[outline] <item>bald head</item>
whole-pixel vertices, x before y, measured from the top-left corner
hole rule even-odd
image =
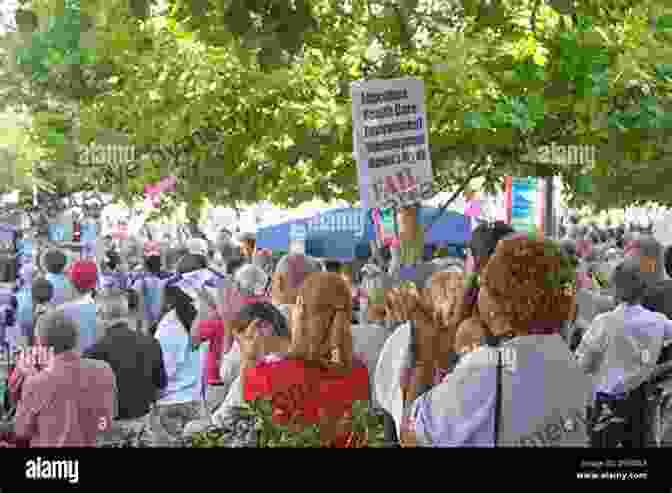
[[[35,335],[39,344],[52,348],[55,354],[57,354],[75,349],[78,341],[79,328],[75,320],[65,314],[64,309],[56,309],[43,315],[39,318],[35,327]]]

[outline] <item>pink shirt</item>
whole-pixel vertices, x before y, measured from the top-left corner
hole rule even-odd
[[[200,322],[199,329],[199,336],[209,342],[208,356],[207,363],[207,379],[209,385],[217,384],[221,383],[220,372],[219,370],[223,352],[225,340],[225,326],[223,321],[218,319],[204,320]]]
[[[15,422],[15,431],[18,436],[30,440],[30,447],[95,447],[98,433],[106,429],[111,425],[116,409],[116,385],[114,373],[106,362],[81,358],[77,352],[66,352],[56,356],[53,369],[27,378],[23,385],[21,398],[18,404]]]

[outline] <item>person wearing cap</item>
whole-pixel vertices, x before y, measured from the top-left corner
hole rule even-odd
[[[57,306],[61,305],[72,300],[76,297],[76,293],[72,284],[66,276],[64,271],[68,261],[67,257],[61,250],[48,250],[43,257],[43,264],[47,272],[45,278],[52,284],[54,291],[52,302]]]
[[[597,316],[576,351],[576,359],[585,372],[594,378],[594,399],[592,445],[596,447],[612,447],[641,448],[646,446],[649,425],[646,390],[643,384],[652,375],[665,342],[672,339],[672,322],[665,315],[648,310],[641,305],[648,286],[638,264],[626,261],[615,268],[610,283],[619,304],[614,310]]]
[[[78,347],[79,352],[83,352],[96,342],[99,334],[97,325],[96,314],[96,305],[93,298],[93,291],[95,290],[98,280],[98,272],[95,262],[88,260],[80,260],[73,263],[68,272],[68,275],[76,293],[76,299],[62,305],[64,312],[74,320],[79,328]]]

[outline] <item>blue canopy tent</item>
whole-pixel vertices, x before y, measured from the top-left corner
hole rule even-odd
[[[357,256],[366,257],[370,254],[369,241],[375,240],[375,229],[369,214],[359,208],[345,208],[329,211],[311,218],[292,221],[259,229],[257,233],[257,247],[288,252],[293,228],[297,226],[305,226],[306,238],[306,253],[315,257],[330,258],[349,261]],[[471,236],[470,219],[456,212],[446,211],[433,224],[426,237],[426,243],[441,246],[464,246]],[[437,216],[439,209],[426,207],[421,210],[421,223],[427,225]]]

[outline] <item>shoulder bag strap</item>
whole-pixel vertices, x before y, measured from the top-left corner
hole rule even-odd
[[[500,435],[501,407],[502,395],[502,357],[500,348],[496,348],[498,355],[498,361],[496,371],[496,393],[495,410],[494,433],[494,447],[498,447],[499,443]]]

